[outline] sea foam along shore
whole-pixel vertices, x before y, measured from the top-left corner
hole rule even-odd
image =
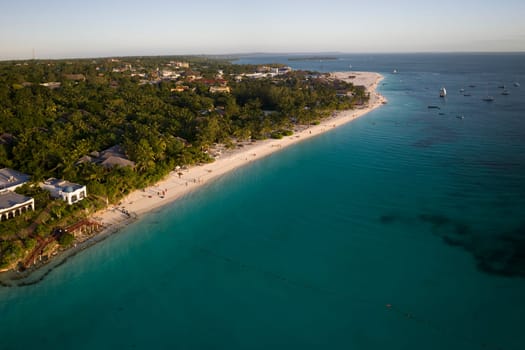
[[[372,72],[330,72],[331,77],[353,83],[356,86],[364,86],[370,94],[370,99],[368,104],[357,109],[340,111],[336,112],[332,117],[325,119],[318,125],[306,126],[299,128],[290,136],[286,136],[281,139],[271,139],[262,141],[243,143],[243,147],[237,147],[232,150],[224,151],[213,163],[190,167],[188,169],[172,171],[166,178],[155,185],[141,190],[136,190],[123,199],[118,206],[112,206],[93,215],[92,219],[101,223],[106,228],[95,236],[58,255],[47,264],[28,274],[18,275],[12,271],[8,272],[0,278],[0,285],[9,286],[14,286],[13,281],[17,281],[16,285],[20,286],[32,284],[42,280],[51,270],[65,262],[69,257],[76,254],[81,250],[102,240],[142,215],[176,200],[217,178],[235,169],[267,156],[284,148],[333,129],[358,118],[386,103],[386,99],[375,90],[383,78],[380,74]]]

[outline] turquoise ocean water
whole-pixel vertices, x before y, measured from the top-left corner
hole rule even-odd
[[[240,63],[284,63],[296,68],[326,71],[347,69],[377,71],[386,75],[380,89],[390,103],[358,120],[238,170],[179,201],[149,215],[51,272],[40,284],[17,288],[0,288],[0,349],[298,349],[524,349],[525,339],[525,55],[510,54],[421,55],[343,55],[332,61],[289,61],[287,56],[244,57]],[[442,86],[448,89],[447,99],[437,97]],[[496,97],[493,102],[481,101],[488,93]],[[503,84],[510,95],[501,95]],[[437,105],[441,109],[428,109],[427,105]]]

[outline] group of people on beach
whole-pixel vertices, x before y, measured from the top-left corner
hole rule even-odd
[[[130,216],[131,218],[131,215],[129,211],[124,207],[120,207],[122,208],[118,208],[116,209],[120,211],[129,218]]]

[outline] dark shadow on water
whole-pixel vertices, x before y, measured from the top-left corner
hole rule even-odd
[[[496,234],[487,234],[483,232],[476,232],[464,222],[441,215],[435,215],[421,214],[419,219],[432,225],[432,232],[442,238],[443,242],[451,246],[460,247],[469,252],[474,256],[478,269],[483,272],[502,276],[517,277],[525,277],[525,223],[511,232],[504,232]]]
[[[423,222],[430,223],[433,227],[433,229],[439,229],[444,226],[448,226],[447,229],[448,230],[452,229],[452,232],[456,235],[464,236],[470,234],[471,228],[467,224],[459,220],[456,220],[446,216],[437,214],[421,214],[417,217]]]
[[[420,214],[418,217],[421,221],[432,224],[434,228],[439,228],[443,226],[443,225],[447,225],[451,223],[452,221],[451,219],[443,215],[435,214]]]
[[[490,241],[480,245],[481,249],[477,246],[473,246],[473,253],[477,259],[478,268],[487,273],[512,277],[525,277],[525,223],[522,223],[520,227],[508,232],[504,232],[494,238]]]
[[[456,246],[463,247],[464,243],[464,242],[459,239],[447,236],[445,236],[441,239],[448,245],[452,246]]]
[[[432,127],[426,128],[423,129],[421,134],[427,136],[412,143],[412,146],[418,148],[427,148],[437,144],[446,144],[455,142],[458,138],[457,132],[451,128],[441,125],[437,125],[433,124]]]
[[[390,224],[400,220],[400,216],[398,216],[390,214],[385,214],[380,216],[379,221],[383,224]]]
[[[421,213],[416,217],[419,221],[429,225],[433,234],[441,238],[445,244],[450,246],[459,247],[472,254],[476,262],[477,268],[482,272],[495,275],[511,277],[525,277],[525,221],[518,227],[509,231],[496,233],[475,231],[473,228],[463,221],[445,215],[432,213]],[[400,215],[390,214],[384,214],[379,217],[379,222],[383,224],[396,224],[408,222],[408,218],[404,218]]]

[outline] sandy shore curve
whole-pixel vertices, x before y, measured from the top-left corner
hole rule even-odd
[[[136,190],[122,200],[120,205],[111,207],[95,214],[93,218],[108,228],[128,219],[130,215],[139,216],[176,200],[217,178],[231,171],[249,163],[268,156],[282,149],[331,130],[337,127],[352,121],[362,116],[386,103],[386,99],[375,90],[383,78],[380,74],[373,72],[334,72],[329,75],[334,78],[350,82],[357,86],[364,86],[370,94],[370,99],[368,105],[355,109],[335,112],[333,116],[324,120],[318,125],[306,126],[297,130],[290,136],[286,136],[281,139],[271,139],[260,141],[243,143],[243,147],[225,151],[212,163],[191,167],[187,169],[173,171],[163,180],[143,190]]]

